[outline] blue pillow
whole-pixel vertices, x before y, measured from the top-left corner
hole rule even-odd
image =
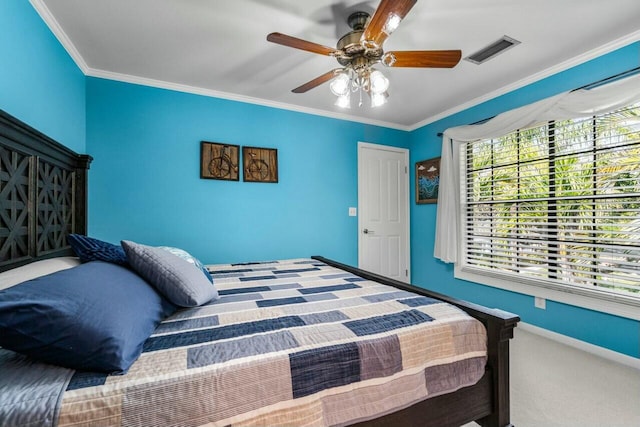
[[[144,280],[127,268],[110,263],[95,261],[34,279],[0,291],[0,346],[45,362],[79,370],[114,372],[125,372],[141,353],[144,341],[151,335],[161,320],[175,311],[176,307],[164,299]]]
[[[68,242],[76,255],[80,258],[81,262],[98,261],[103,261],[113,263],[120,265],[127,265],[127,259],[123,249],[120,245],[117,245],[86,236],[77,234],[70,234],[68,237]]]
[[[127,255],[129,264],[140,276],[146,280],[173,304],[184,307],[191,307],[198,306],[218,297],[218,293],[216,289],[193,264],[161,248],[148,246],[129,241],[122,241],[121,243]]]
[[[163,249],[183,259],[192,264],[202,271],[206,278],[213,284],[213,278],[209,272],[199,260],[184,250],[179,248],[164,246],[160,246],[159,248]]]

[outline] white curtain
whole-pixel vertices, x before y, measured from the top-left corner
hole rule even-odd
[[[503,113],[482,124],[461,126],[448,129],[444,132],[441,159],[434,253],[435,257],[445,262],[454,263],[458,261],[458,243],[459,237],[457,225],[460,215],[460,197],[461,193],[460,172],[460,148],[462,143],[482,139],[497,138],[513,131],[551,120],[563,120],[601,114],[640,102],[640,75],[636,75],[589,90],[579,90],[560,94],[517,109]]]

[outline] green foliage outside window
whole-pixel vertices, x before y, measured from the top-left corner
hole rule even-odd
[[[484,269],[495,270],[571,285],[596,288],[640,296],[640,104],[605,115],[573,120],[550,122],[525,130],[520,130],[496,139],[478,141],[467,144],[463,161],[466,166],[466,225],[467,263]]]

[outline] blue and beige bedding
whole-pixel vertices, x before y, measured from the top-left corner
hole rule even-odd
[[[56,415],[49,425],[68,426],[143,426],[158,425],[207,426],[344,425],[381,416],[425,399],[474,384],[484,375],[486,358],[486,332],[482,324],[453,305],[364,279],[315,260],[297,259],[260,263],[207,266],[219,297],[199,306],[174,308],[143,343],[139,357],[122,374],[54,368],[46,384],[59,387],[48,398],[47,418]],[[0,390],[5,399],[14,393],[4,384]]]

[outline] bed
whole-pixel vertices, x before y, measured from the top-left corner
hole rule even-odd
[[[307,259],[281,260],[244,264],[207,266],[220,297],[192,308],[175,310],[145,339],[143,352],[123,376],[69,369],[30,361],[3,349],[0,358],[3,378],[45,379],[51,390],[38,409],[42,411],[36,425],[272,425],[458,426],[474,420],[483,426],[509,426],[509,342],[519,318],[512,314],[475,305],[367,272],[320,256]],[[0,271],[33,270],[43,260],[74,256],[66,238],[71,234],[86,235],[87,173],[92,158],[77,154],[7,114],[0,111]],[[6,380],[0,384],[0,406],[17,405]],[[13,412],[11,420],[28,419]]]

